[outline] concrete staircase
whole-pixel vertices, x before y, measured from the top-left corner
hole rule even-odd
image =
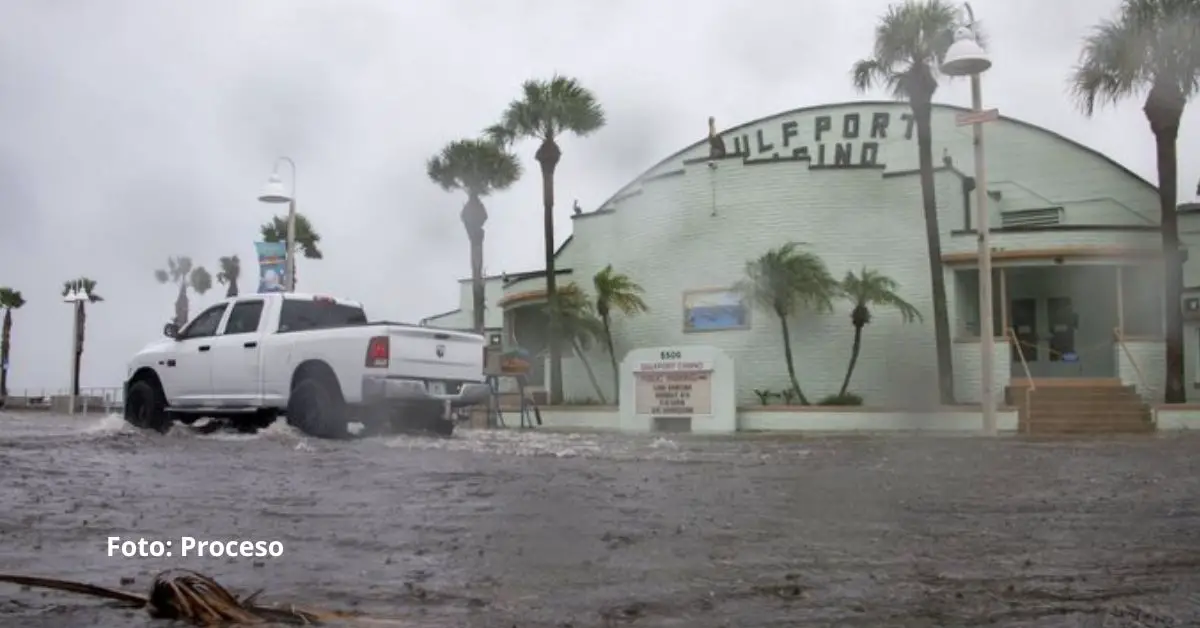
[[[1036,379],[1031,392],[1025,380],[1014,380],[1006,390],[1006,401],[1019,410],[1019,432],[1026,434],[1090,434],[1149,433],[1155,430],[1149,407],[1132,386],[1126,386],[1116,379]]]

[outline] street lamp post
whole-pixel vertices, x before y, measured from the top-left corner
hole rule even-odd
[[[282,156],[277,159],[272,173],[257,200],[268,203],[289,203],[286,229],[285,288],[287,292],[294,292],[295,249],[296,195],[296,164],[290,157]],[[292,186],[290,195],[286,190],[278,173],[279,162],[285,162],[290,165],[292,173]]]
[[[972,124],[973,130],[975,181],[976,229],[978,236],[980,369],[981,381],[980,399],[983,413],[983,427],[986,435],[997,434],[996,407],[993,386],[994,354],[993,291],[983,124],[998,117],[995,110],[983,111],[980,75],[993,65],[987,54],[978,43],[974,17],[970,5],[965,4],[969,25],[957,30],[954,42],[947,51],[941,67],[942,72],[951,76],[970,76],[973,114],[959,117],[959,125]]]
[[[75,366],[75,361],[78,355],[79,319],[78,309],[82,307],[82,303],[90,299],[86,289],[82,293],[77,289],[72,289],[62,300],[72,306],[72,329],[70,345],[71,349],[69,364],[70,371],[69,414],[73,416],[76,412],[77,399],[76,392],[78,386],[77,373]]]

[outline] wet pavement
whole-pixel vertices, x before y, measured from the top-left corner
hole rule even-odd
[[[145,593],[156,572],[177,566],[206,573],[237,592],[265,589],[262,599],[411,619],[414,626],[580,627],[591,626],[1184,626],[1200,620],[1200,436],[1178,435],[1121,439],[1036,441],[928,436],[699,438],[463,430],[450,440],[397,436],[336,443],[304,438],[280,423],[257,435],[146,434],[124,426],[118,418],[0,415],[0,571],[71,578]],[[156,626],[139,611],[121,610],[91,599],[0,584],[0,627]],[[201,541],[279,541],[282,557],[181,557],[185,536]],[[173,541],[173,557],[109,557],[110,538]]]

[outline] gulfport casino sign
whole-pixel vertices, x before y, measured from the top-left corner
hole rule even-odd
[[[732,152],[752,160],[790,159],[808,160],[813,167],[845,168],[882,166],[879,160],[880,146],[887,142],[912,140],[915,134],[915,121],[910,111],[861,110],[849,109],[838,113],[823,113],[819,110],[787,116],[784,120],[777,119],[732,135],[723,136],[727,146],[732,146]]]

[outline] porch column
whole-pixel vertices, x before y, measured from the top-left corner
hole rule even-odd
[[[1117,328],[1118,338],[1124,338],[1124,325],[1123,272],[1123,267],[1118,265],[1116,268],[1116,285],[1117,313],[1118,323]]]
[[[1009,319],[1010,313],[1009,300],[1007,288],[1007,276],[1006,267],[999,267],[999,286],[1001,309],[1002,334],[1007,340],[1010,323]]]

